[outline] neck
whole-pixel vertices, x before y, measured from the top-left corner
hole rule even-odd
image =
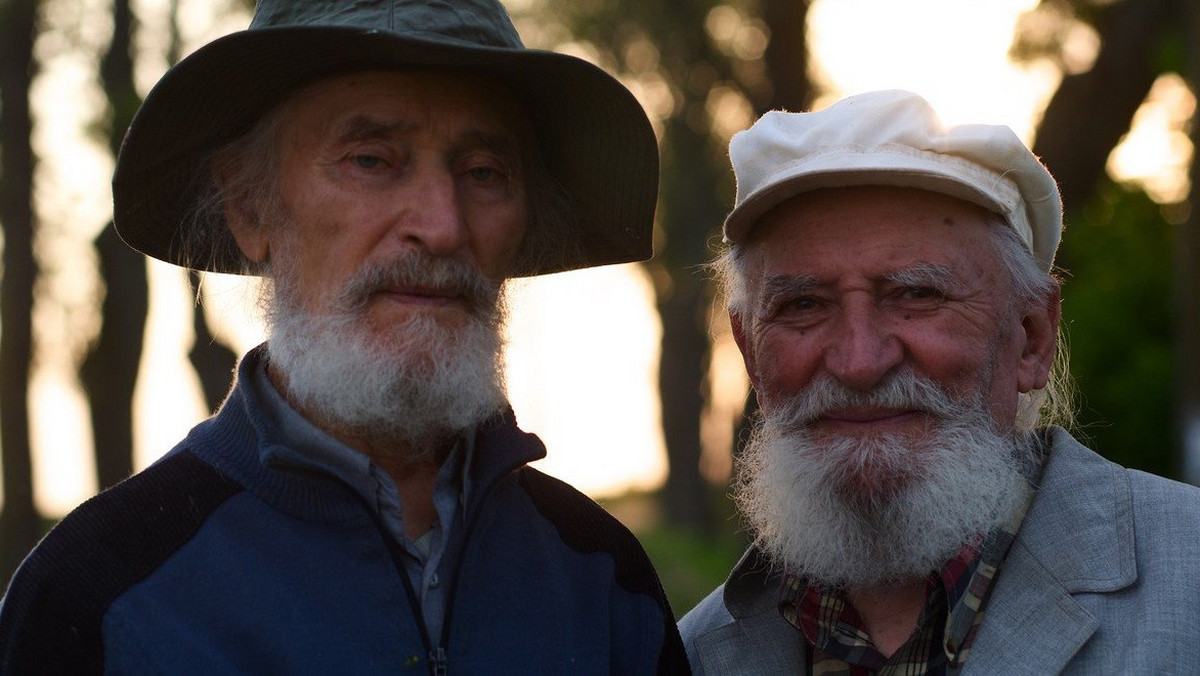
[[[426,533],[431,527],[436,516],[433,495],[438,472],[454,446],[453,440],[438,444],[432,449],[413,449],[400,444],[384,443],[359,436],[341,435],[335,431],[330,433],[351,448],[366,455],[392,478],[396,484],[402,504],[405,533],[410,539],[415,539]]]
[[[847,590],[847,597],[862,619],[864,627],[878,651],[886,657],[891,657],[908,639],[916,628],[925,602],[925,580],[883,587]]]
[[[412,462],[405,461],[397,462],[394,457],[371,456],[373,461],[388,473],[397,485],[403,510],[405,534],[410,539],[414,540],[424,534],[432,527],[436,514],[433,497],[436,480],[444,455],[437,460],[432,459]]]

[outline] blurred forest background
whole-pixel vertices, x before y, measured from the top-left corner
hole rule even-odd
[[[1034,147],[1060,182],[1069,214],[1058,263],[1066,272],[1064,319],[1079,396],[1079,431],[1102,454],[1125,465],[1196,482],[1200,473],[1188,458],[1200,454],[1200,318],[1200,212],[1191,208],[1196,169],[1188,168],[1197,133],[1192,122],[1200,61],[1200,5],[1190,0],[1031,0],[1011,37],[1010,58],[1054,69],[1059,82],[1037,123]],[[725,151],[729,136],[769,109],[809,110],[830,89],[813,54],[809,18],[814,5],[838,0],[507,0],[519,28],[529,46],[566,50],[594,61],[626,82],[647,107],[659,134],[662,164],[656,255],[646,266],[661,327],[658,383],[669,472],[661,490],[604,501],[644,539],[679,615],[722,579],[745,544],[727,496],[728,471],[705,470],[704,416],[713,402],[713,336],[724,328],[719,306],[701,266],[710,258],[734,190]],[[113,153],[141,98],[136,72],[180,59],[186,18],[179,0],[168,0],[168,34],[145,35],[133,0],[0,0],[0,224],[4,229],[0,293],[0,456],[4,497],[0,520],[0,583],[58,515],[39,514],[34,495],[29,386],[39,341],[33,318],[49,273],[65,265],[43,241],[61,228],[52,209],[38,207],[38,166],[30,99],[46,60],[77,52],[92,63],[101,98],[87,98],[91,130]],[[89,402],[97,487],[111,486],[133,472],[133,400],[147,331],[148,283],[146,263],[105,227],[93,243],[100,285],[97,319],[83,328],[82,349],[69,364]],[[1187,98],[1173,123],[1185,149],[1180,171],[1192,174],[1167,187],[1116,182],[1110,175],[1114,152],[1148,101],[1166,90]],[[220,404],[236,354],[215,337],[199,304],[193,309],[195,340],[189,356],[211,410]],[[226,30],[244,27],[250,4],[244,0],[214,0],[215,12],[237,17]],[[732,423],[723,447],[735,450],[745,426]],[[47,37],[46,26],[55,22],[77,28]],[[864,43],[853,47],[875,60],[889,59]],[[139,63],[146,44],[157,45],[153,63]],[[982,28],[968,21],[949,28],[967,34]]]

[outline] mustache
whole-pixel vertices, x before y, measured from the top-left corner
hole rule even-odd
[[[956,396],[929,378],[919,375],[908,366],[890,374],[872,389],[864,391],[849,388],[828,374],[821,374],[806,388],[786,402],[777,415],[783,429],[795,431],[803,430],[833,410],[849,408],[891,408],[926,412],[939,419],[946,420],[969,414],[976,410],[978,394],[966,397]]]
[[[365,263],[347,282],[335,302],[340,309],[348,312],[363,309],[375,293],[398,289],[418,289],[431,293],[459,298],[471,314],[481,317],[488,317],[495,313],[503,281],[492,280],[483,275],[475,265],[460,259],[435,256],[421,251],[411,251],[390,260]]]

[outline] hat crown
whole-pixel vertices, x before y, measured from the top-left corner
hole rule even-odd
[[[737,184],[735,205],[724,223],[725,240],[735,243],[745,238],[759,217],[782,202],[810,190],[848,186],[881,185],[914,188],[945,194],[977,204],[999,214],[1018,234],[1044,268],[1051,268],[1062,230],[1062,206],[1056,182],[1043,164],[1008,126],[978,124],[945,126],[929,103],[911,91],[891,90],[852,95],[816,112],[796,113],[777,111],[767,112],[752,127],[733,136],[728,148]]]
[[[507,13],[497,0],[374,0],[259,0],[249,30],[304,27],[308,26],[357,28],[425,39],[434,42],[449,42],[467,45],[522,49],[523,44]]]

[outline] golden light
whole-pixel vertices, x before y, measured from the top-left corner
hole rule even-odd
[[[508,363],[510,396],[522,425],[547,441],[551,455],[540,467],[596,496],[660,485],[666,471],[656,386],[659,331],[650,284],[637,266],[617,266],[518,282],[512,292]],[[34,95],[38,127],[35,143],[44,160],[38,188],[39,209],[46,227],[38,243],[47,272],[37,307],[39,351],[32,384],[37,505],[46,515],[60,515],[95,490],[86,403],[73,378],[83,341],[95,333],[97,284],[89,241],[109,218],[111,159],[84,130],[101,101],[92,70],[108,24],[84,21],[78,14],[107,20],[108,5],[97,0],[75,3],[51,0],[46,18],[50,34],[38,45],[47,61]],[[816,103],[821,108],[836,97],[872,89],[907,88],[926,96],[948,122],[1008,123],[1028,141],[1038,114],[1057,85],[1059,72],[1048,63],[1014,65],[1007,55],[1017,17],[1038,0],[815,0],[809,13],[809,36],[815,80],[826,94]],[[182,270],[151,262],[152,297],[143,368],[136,395],[136,463],[141,468],[166,451],[207,413],[185,354],[192,339],[190,294]],[[1111,158],[1110,171],[1121,180],[1141,181],[1156,199],[1172,201],[1182,194],[1192,150],[1183,135],[1183,124],[1193,114],[1195,100],[1178,79],[1163,78],[1140,111],[1133,130]],[[711,379],[713,412],[704,420],[705,471],[716,477],[728,471],[728,432],[747,390],[740,360],[718,311],[713,323],[716,339]],[[220,337],[242,352],[262,339],[262,330],[254,316],[255,290],[242,279],[208,275],[202,298]],[[169,32],[166,0],[139,0],[134,6],[142,22],[138,84],[144,94],[165,68]],[[707,15],[706,29],[722,47],[751,58],[760,54],[767,38],[761,25],[723,4]],[[657,120],[674,105],[669,86],[656,69],[657,47],[635,42],[633,60],[641,69],[625,81]],[[187,49],[246,25],[246,15],[215,15],[209,1],[183,0],[182,40]],[[740,94],[717,86],[705,102],[723,137],[747,126],[752,113]],[[518,25],[556,43],[570,38],[550,22]],[[1087,62],[1095,47],[1084,30],[1068,50],[1076,62]],[[63,37],[71,26],[84,26],[82,51]],[[598,58],[586,44],[571,43],[563,46],[585,58]],[[509,5],[534,6],[535,0],[509,0]]]
[[[1107,168],[1110,175],[1118,181],[1141,186],[1153,200],[1161,204],[1179,203],[1186,199],[1190,189],[1188,171],[1193,155],[1193,147],[1188,135],[1188,127],[1196,110],[1196,100],[1190,89],[1181,77],[1174,73],[1159,77],[1135,115],[1132,130],[1126,134],[1110,156]]]

